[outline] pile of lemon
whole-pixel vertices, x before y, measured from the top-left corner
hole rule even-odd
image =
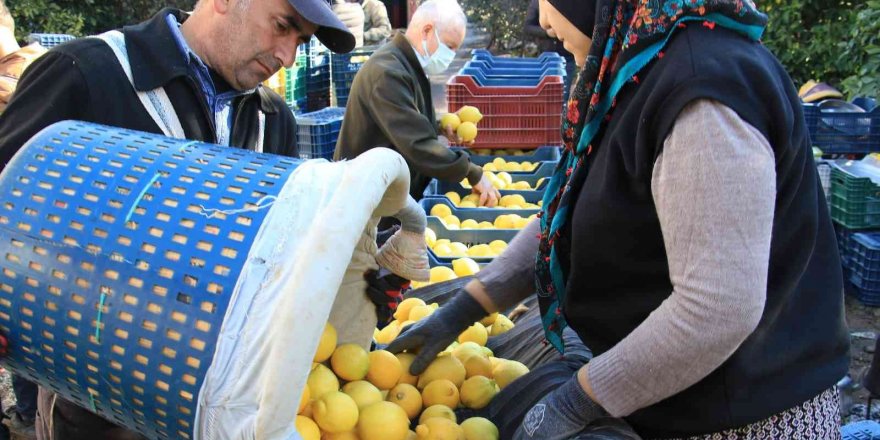
[[[492,184],[494,188],[501,190],[505,189],[510,190],[534,190],[540,187],[544,179],[545,178],[540,178],[537,180],[534,188],[526,181],[513,181],[513,177],[508,172],[504,171],[497,173],[497,174],[491,171],[484,171],[484,175]],[[465,177],[460,183],[466,190],[472,187]]]
[[[520,194],[510,194],[501,197],[497,205],[493,208],[502,209],[540,209],[542,205],[542,199],[535,203],[530,203]],[[476,194],[469,194],[463,197],[456,192],[451,191],[444,194],[450,201],[455,206],[459,208],[477,208],[480,196]],[[430,214],[441,218],[446,217],[439,214],[441,213],[434,214]],[[451,215],[451,209],[449,211],[446,215]]]
[[[523,217],[517,214],[504,214],[497,216],[493,222],[485,221],[477,221],[473,219],[469,219],[461,220],[456,216],[451,213],[451,209],[446,204],[438,204],[431,208],[430,215],[438,217],[445,227],[449,230],[480,229],[521,229],[526,226],[529,222],[537,218],[537,214],[533,214],[527,217]],[[426,231],[426,238],[431,248],[437,240],[435,232],[429,228]],[[505,200],[505,202],[510,202],[509,206],[520,206],[514,203],[516,200]],[[517,197],[522,198],[518,195],[502,197]]]
[[[532,155],[536,150],[512,149],[494,149],[482,148],[476,149],[470,149],[471,154],[475,155],[488,156],[523,156]]]
[[[541,163],[533,163],[529,161],[517,162],[510,162],[501,157],[497,157],[491,162],[484,164],[482,167],[484,171],[493,172],[532,172],[536,170]]]
[[[478,108],[471,106],[463,106],[455,113],[444,114],[440,120],[440,126],[445,130],[448,128],[456,131],[457,136],[461,142],[466,143],[475,140],[478,132],[477,125],[483,117]]]
[[[518,362],[496,358],[485,345],[489,335],[500,334],[513,328],[513,323],[503,315],[493,314],[464,331],[458,339],[436,358],[420,376],[409,375],[409,368],[416,355],[409,353],[392,354],[383,350],[368,352],[356,344],[337,345],[336,331],[329,323],[324,330],[300,403],[295,423],[297,431],[306,440],[498,440],[498,428],[486,418],[470,418],[459,423],[453,410],[459,407],[483,409],[501,389],[528,372],[528,367]],[[409,298],[399,305],[392,324],[375,334],[378,343],[387,343],[395,338],[401,329],[432,313],[436,309],[415,298]]]

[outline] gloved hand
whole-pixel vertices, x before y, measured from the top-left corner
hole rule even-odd
[[[386,349],[394,354],[407,350],[420,349],[410,368],[410,374],[417,375],[422,373],[441,351],[445,350],[467,328],[488,315],[481,305],[464,289],[460,289],[451,300],[428,317],[406,328]]]
[[[405,279],[383,268],[378,271],[369,271],[364,275],[368,283],[367,294],[371,301],[375,304],[378,321],[377,326],[380,329],[385,327],[393,319],[393,315],[397,307],[402,300],[404,292],[410,288],[410,280]]]
[[[608,413],[588,396],[580,384],[576,373],[567,382],[546,396],[528,411],[514,436],[514,440],[528,440],[532,439],[551,440],[566,440],[583,431],[588,424],[602,417],[608,417]]]
[[[493,207],[496,206],[501,197],[499,190],[494,187],[488,177],[484,174],[479,182],[471,188],[475,194],[480,195],[479,206]]]

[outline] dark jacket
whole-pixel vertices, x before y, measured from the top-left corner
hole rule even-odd
[[[0,166],[4,167],[23,144],[44,128],[58,121],[74,119],[158,134],[163,133],[143,107],[110,47],[103,41],[93,38],[84,38],[60,45],[41,57],[26,70],[9,105],[0,118]],[[185,58],[174,40],[165,18],[169,14],[175,14],[180,23],[187,18],[180,11],[165,9],[146,22],[123,29],[134,80],[138,90],[145,91],[164,86],[178,116],[187,139],[216,143],[213,115],[197,82],[191,75]],[[264,152],[290,156],[295,155],[295,119],[282,98],[264,87],[258,87],[255,92],[238,97],[233,104],[233,124],[229,144],[241,148],[254,149],[258,135],[258,109],[266,114]],[[137,434],[117,427],[92,413],[60,398],[56,402],[53,421],[55,438],[67,440],[88,440],[100,438],[129,439],[143,438]],[[221,89],[222,78],[212,72],[216,88]]]
[[[844,318],[842,274],[835,235],[812,155],[810,140],[797,92],[783,67],[764,46],[719,26],[714,30],[693,22],[672,37],[662,56],[638,75],[638,83],[629,83],[617,97],[617,106],[596,150],[590,155],[588,172],[576,174],[574,188],[581,188],[560,244],[569,247],[567,263],[568,289],[564,310],[568,322],[597,356],[627,336],[667,299],[673,290],[662,232],[652,195],[651,180],[655,161],[678,115],[687,104],[698,99],[713,99],[725,105],[762,133],[772,147],[776,163],[776,202],[773,220],[765,308],[757,328],[720,367],[689,388],[625,417],[644,438],[689,437],[747,425],[802,404],[833,386],[847,372],[849,340]]]
[[[83,38],[57,46],[36,61],[26,70],[8,107],[0,117],[0,166],[4,166],[25,142],[42,129],[58,121],[73,119],[159,134],[160,130],[144,108],[110,48],[105,42],[95,38]],[[214,118],[196,81],[190,74],[186,61],[178,47],[165,20],[166,15],[174,13],[180,23],[188,17],[180,11],[165,8],[147,22],[123,28],[135,84],[141,92],[164,86],[188,139],[215,143]],[[296,127],[294,117],[282,98],[262,85],[255,92],[237,98],[233,105],[233,123],[230,145],[253,149],[258,136],[258,108],[266,114],[264,152],[292,156],[296,155],[295,142]]]
[[[472,184],[477,183],[483,174],[479,166],[471,164],[467,153],[452,151],[438,140],[438,128],[432,103],[430,84],[409,42],[402,34],[398,34],[388,43],[375,52],[363,66],[354,79],[350,92],[345,116],[337,143],[334,160],[351,159],[372,148],[381,146],[393,148],[405,158],[411,172],[411,194],[418,200],[431,177],[451,182],[458,182],[467,177]]]

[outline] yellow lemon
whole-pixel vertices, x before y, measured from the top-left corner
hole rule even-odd
[[[521,229],[525,228],[528,224],[530,220],[526,218],[519,218],[514,221],[515,229]]]
[[[322,364],[316,364],[311,370],[307,380],[307,385],[310,391],[310,396],[312,400],[317,399],[330,392],[334,392],[339,390],[339,381],[333,372],[328,368]]]
[[[504,171],[511,172],[519,172],[523,171],[523,166],[516,162],[507,162]]]
[[[430,215],[438,217],[443,218],[452,214],[450,207],[444,204],[438,204],[431,207]]]
[[[399,304],[393,316],[399,321],[407,321],[410,313],[411,309],[416,306],[423,306],[427,304],[421,299],[412,297],[405,299]]]
[[[477,204],[475,202],[468,200],[464,200],[466,201],[462,201],[459,205],[459,207],[464,208],[476,208]]]
[[[479,123],[483,116],[477,107],[467,105],[462,107],[458,110],[457,114],[462,123],[469,122],[475,124]]]
[[[351,397],[344,393],[336,391],[326,394],[312,403],[312,411],[314,419],[317,423],[321,430],[331,433],[340,433],[352,430],[357,424],[359,413],[356,403]]]
[[[452,264],[453,270],[458,277],[462,277],[469,276],[473,275],[480,271],[480,265],[473,260],[469,258],[461,258],[459,259],[453,260]]]
[[[518,190],[530,190],[532,189],[529,183],[525,181],[516,181],[518,182],[515,182],[511,185],[511,189]]]
[[[419,440],[460,440],[464,438],[463,430],[455,423],[443,418],[432,418],[425,421],[425,423],[417,426],[416,431]]]
[[[366,376],[370,366],[370,361],[368,353],[359,345],[350,343],[339,346],[334,352],[331,358],[331,367],[338,377],[347,381],[357,381],[362,380]]]
[[[414,431],[410,430],[406,439],[407,440],[418,440],[418,436],[417,435]]]
[[[497,427],[488,419],[480,417],[471,417],[466,420],[460,425],[463,431],[465,440],[498,440],[500,435]]]
[[[371,383],[363,380],[348,382],[347,384],[342,387],[342,392],[350,396],[355,402],[359,410],[361,410],[369,405],[383,400],[380,390]]]
[[[411,375],[409,369],[416,356],[414,354],[406,353],[398,353],[396,355],[401,366],[401,375],[398,381],[398,385],[402,384],[417,385],[418,377]]]
[[[449,215],[447,216],[442,218],[443,223],[447,225],[447,227],[452,226],[460,227],[461,222],[460,221],[457,216],[453,215]]]
[[[499,171],[496,166],[492,163],[486,163],[488,164],[484,164],[482,168],[483,168],[484,171],[490,171],[495,172]]]
[[[441,379],[430,382],[422,391],[422,398],[424,406],[429,407],[435,405],[444,405],[454,409],[458,407],[459,401],[459,391],[456,385],[446,379]]]
[[[438,257],[442,257],[447,258],[453,256],[453,251],[449,243],[439,243],[432,246],[432,250]]]
[[[332,354],[336,347],[337,339],[337,333],[335,329],[331,324],[327,323],[324,329],[316,352],[314,356],[313,361],[318,363],[326,361]]]
[[[457,419],[455,414],[452,409],[444,405],[436,405],[427,408],[423,411],[419,418],[418,424],[424,424],[428,420],[432,418],[443,418],[456,423]]]
[[[449,129],[455,130],[460,125],[461,121],[458,115],[453,113],[448,113],[441,116],[440,123],[441,126],[444,130]]]
[[[448,191],[450,192],[445,193],[445,196],[450,199],[450,200],[454,205],[458,205],[461,201],[461,196],[457,193],[453,191]]]
[[[514,222],[510,215],[501,215],[495,218],[494,227],[498,229],[514,229]]]
[[[464,365],[468,358],[473,356],[482,354],[482,347],[478,344],[471,341],[467,341],[462,343],[455,347],[452,353],[460,362]]]
[[[448,239],[440,238],[438,238],[435,244],[435,246],[446,245],[448,245],[452,242]]]
[[[479,196],[475,194],[472,194],[474,193],[466,195],[463,199],[462,197],[462,202],[471,201],[469,202],[478,203],[479,201]]]
[[[471,378],[477,376],[482,376],[488,378],[492,378],[492,372],[493,368],[488,356],[484,354],[471,356],[464,362],[467,378]]]
[[[478,225],[480,229],[495,229],[494,223],[486,221],[482,221]]]
[[[301,396],[297,414],[302,414],[308,404],[310,400],[310,391],[308,385],[306,384],[302,393]]]
[[[296,430],[304,440],[321,440],[321,433],[317,424],[312,419],[299,415],[296,416],[295,425]]]
[[[491,162],[494,166],[496,168],[503,171],[503,170],[507,165],[507,163],[505,159],[500,157],[497,157]]]
[[[322,440],[360,440],[356,431],[352,430],[354,431],[349,431],[341,433],[325,433]]]
[[[499,315],[495,321],[492,326],[492,329],[489,336],[497,336],[507,332],[514,327],[514,323],[510,319],[503,315]]]
[[[381,390],[387,390],[393,388],[398,382],[402,373],[402,369],[399,360],[391,353],[385,350],[377,350],[369,353],[369,370],[366,377],[368,381]]]
[[[419,389],[423,389],[431,382],[436,380],[445,379],[451,381],[457,388],[463,383],[466,375],[466,371],[462,363],[453,356],[443,356],[434,360],[420,376],[417,385]]]
[[[475,124],[471,122],[462,122],[457,129],[456,132],[461,142],[469,142],[474,140],[477,136],[478,130]]]
[[[466,219],[460,223],[460,228],[463,229],[478,229],[479,225],[477,221],[472,219]]]
[[[469,257],[478,258],[487,258],[493,256],[493,252],[489,246],[485,244],[480,244],[472,246],[468,249],[467,254]]]
[[[401,407],[406,412],[408,419],[415,419],[420,413],[423,407],[423,399],[417,388],[409,384],[399,384],[392,389],[391,389],[388,395],[387,400]]]
[[[458,340],[459,343],[463,343],[469,341],[474,342],[481,346],[485,346],[488,338],[488,332],[484,326],[478,322],[471,326],[459,335]]]
[[[493,380],[483,376],[477,375],[468,379],[462,384],[460,393],[461,403],[467,407],[473,409],[481,409],[488,405],[497,392],[496,385]]]
[[[519,194],[511,194],[503,196],[499,202],[499,204],[503,206],[514,205],[524,206],[527,203],[523,196]]]
[[[494,240],[488,244],[490,248],[496,255],[500,255],[507,247],[507,243],[502,240]]]
[[[523,364],[517,361],[505,360],[501,360],[493,370],[493,378],[501,389],[503,389],[512,382],[518,378],[528,373],[529,369]]]
[[[449,245],[452,251],[452,256],[457,257],[463,257],[467,256],[468,247],[462,243],[458,242],[453,242]]]
[[[399,334],[401,330],[401,327],[396,320],[395,322],[390,323],[379,332],[375,339],[377,343],[385,345],[388,344],[396,338]]]
[[[430,248],[431,248],[436,244],[437,238],[436,233],[431,229],[426,227],[425,232],[425,239],[426,245]]]
[[[438,283],[448,281],[457,278],[453,270],[445,266],[437,266],[430,269],[430,283]],[[418,319],[409,318],[417,322]],[[412,314],[412,309],[410,313]]]
[[[433,308],[429,306],[415,306],[410,312],[409,318],[414,321],[418,321],[430,315],[434,312]],[[442,267],[441,265],[437,267]],[[455,279],[454,278],[449,279]]]
[[[509,187],[513,182],[512,176],[507,172],[501,172],[497,174],[498,178],[505,182],[505,187]]]
[[[405,440],[409,433],[410,420],[404,410],[399,406],[391,402],[379,402],[365,408],[360,415],[360,419],[357,422],[357,430],[360,440]]]
[[[496,320],[499,315],[498,311],[493,313],[487,316],[480,321],[478,321],[486,327],[491,326]]]

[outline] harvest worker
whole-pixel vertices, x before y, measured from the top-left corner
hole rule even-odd
[[[438,75],[448,68],[465,37],[467,20],[459,4],[454,0],[428,0],[417,9],[405,34],[395,35],[392,40],[374,53],[357,74],[353,82],[335,153],[334,160],[351,159],[372,148],[383,146],[395,149],[406,159],[411,171],[411,195],[418,201],[431,178],[457,183],[466,178],[480,197],[480,205],[495,206],[500,195],[478,165],[471,163],[466,153],[452,151],[438,139],[440,129],[435,116],[429,80],[425,74]],[[457,141],[457,135],[451,130],[447,130],[447,138]]]
[[[20,47],[15,37],[15,24],[12,16],[4,0],[0,0],[0,114],[5,109],[11,97],[24,70],[35,60],[46,53],[46,49],[36,42],[24,47]]]
[[[104,34],[97,38],[84,38],[54,48],[27,69],[8,107],[0,118],[0,163],[4,167],[20,147],[42,129],[58,121],[74,119],[240,148],[290,156],[295,154],[295,121],[282,98],[259,85],[283,66],[292,66],[298,45],[308,42],[313,35],[334,52],[349,52],[356,41],[323,0],[200,0],[191,15],[178,10],[164,9],[146,22]],[[38,438],[61,440],[142,438],[139,434],[121,428],[41,388],[39,402],[37,428]]]
[[[410,370],[415,375],[470,324],[493,311],[504,310],[537,291],[544,337],[560,351],[564,349],[563,331],[570,326],[596,356],[546,393],[516,396],[529,410],[514,414],[489,411],[505,439],[575,439],[603,416],[622,417],[642,438],[727,439],[839,438],[839,396],[834,384],[848,372],[849,339],[844,320],[843,283],[834,231],[812,157],[810,140],[797,92],[784,68],[759,40],[768,20],[749,0],[540,0],[541,26],[552,29],[582,68],[563,120],[564,156],[544,195],[542,216],[522,230],[503,254],[478,273],[476,278],[436,313],[412,326],[388,347],[391,352],[422,347]]]

